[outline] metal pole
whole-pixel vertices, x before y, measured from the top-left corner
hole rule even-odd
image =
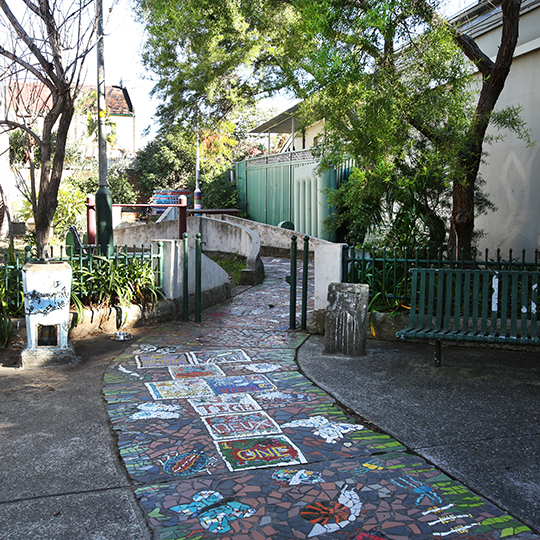
[[[188,234],[186,231],[183,235],[183,321],[185,322],[189,321],[189,265],[188,261],[189,253]]]
[[[202,235],[199,231],[196,235],[196,242],[195,261],[196,265],[195,284],[195,322],[201,322],[201,293],[202,295],[201,286],[202,286],[201,279],[201,256],[202,244],[201,239]]]
[[[292,234],[291,241],[291,251],[290,255],[291,259],[290,264],[290,280],[289,284],[290,286],[290,320],[289,329],[296,329],[296,295],[297,251],[297,236]]]
[[[202,209],[202,196],[199,183],[200,177],[200,149],[199,132],[199,128],[197,127],[196,152],[196,185],[194,195],[194,209]]]
[[[96,227],[97,243],[102,254],[108,257],[112,255],[113,243],[112,212],[112,195],[108,187],[107,172],[107,154],[105,124],[106,113],[105,90],[104,57],[103,1],[104,0],[97,0],[97,66],[98,70],[97,93],[98,123],[98,147],[99,169],[99,187],[96,193]]]

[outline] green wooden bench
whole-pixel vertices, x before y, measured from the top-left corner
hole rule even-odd
[[[450,269],[418,269],[411,269],[412,278],[411,305],[408,327],[398,332],[397,336],[406,339],[414,339],[435,341],[435,365],[439,367],[442,363],[441,344],[442,340],[458,342],[499,343],[515,345],[540,345],[537,310],[540,272],[534,271],[506,270]]]

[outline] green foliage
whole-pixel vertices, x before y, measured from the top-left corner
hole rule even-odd
[[[270,93],[283,86],[284,73],[276,73],[276,57],[287,61],[295,58],[304,46],[304,34],[293,32],[299,21],[299,13],[291,6],[280,2],[224,0],[219,2],[211,0],[166,1],[162,0],[138,0],[139,16],[145,25],[148,37],[143,54],[143,60],[148,69],[158,75],[158,81],[153,91],[163,102],[156,113],[164,125],[172,125],[179,117],[201,127],[207,120],[212,127],[234,110],[254,103],[264,93]]]
[[[98,138],[97,93],[97,89],[92,89],[79,96],[76,105],[78,112],[86,116],[86,126],[87,136],[96,142]],[[117,141],[117,136],[115,131],[116,127],[115,123],[111,121],[109,111],[106,111],[105,122],[106,140],[110,145],[115,145]]]
[[[240,284],[242,270],[246,268],[246,263],[245,258],[235,254],[225,254],[211,258],[228,273],[231,286],[234,287]]]
[[[339,214],[331,217],[328,226],[347,228],[350,241],[361,242],[366,236],[382,230],[382,239],[391,246],[443,246],[450,213],[452,183],[462,181],[466,150],[475,145],[474,155],[480,159],[482,148],[476,144],[473,124],[478,121],[471,77],[472,65],[465,62],[454,31],[437,16],[437,0],[410,0],[370,2],[351,0],[296,0],[292,2],[226,0],[218,3],[207,0],[139,0],[139,12],[149,31],[144,56],[147,67],[159,76],[155,92],[165,103],[158,114],[164,124],[179,118],[201,122],[224,118],[231,111],[255,99],[284,89],[305,100],[301,108],[306,124],[325,119],[325,140],[320,149],[323,166],[341,165],[345,160],[354,160],[355,166],[351,181],[331,199]],[[526,130],[510,109],[505,114],[491,114],[492,122],[523,134]],[[490,208],[475,179],[476,215]]]
[[[56,236],[63,238],[68,231],[70,226],[74,225],[80,227],[81,223],[81,218],[85,215],[86,207],[86,198],[84,194],[75,187],[70,185],[61,187],[58,193],[58,202],[53,221],[54,232]],[[22,208],[19,213],[21,218],[26,221],[33,216],[31,204],[24,199]],[[27,240],[30,245],[36,246],[35,231],[33,235],[27,235]]]
[[[76,258],[71,261],[73,271],[71,301],[81,319],[84,307],[108,307],[121,306],[126,308],[133,303],[144,305],[150,304],[153,306],[162,294],[156,283],[154,270],[150,261],[129,257],[107,258],[95,255],[91,260],[83,259],[82,263]],[[21,272],[15,268],[14,259],[6,266],[0,264],[0,346],[8,344],[11,333],[11,318],[24,316],[24,303]]]
[[[114,167],[110,169],[108,173],[108,186],[112,195],[113,204],[134,204],[137,200],[137,193],[133,186],[129,180],[127,173],[122,167]],[[86,195],[95,194],[99,187],[99,178],[98,173],[94,172],[88,175],[81,174],[68,177],[65,181],[67,185],[73,187],[77,192],[81,193],[84,201],[86,201]]]
[[[202,180],[200,184],[202,195],[202,204],[204,208],[238,208],[239,202],[239,193],[235,182],[230,180],[230,175],[229,170],[213,178],[206,178]],[[192,191],[194,191],[194,183],[191,184]]]
[[[161,135],[149,143],[137,153],[134,169],[138,176],[140,189],[144,196],[148,198],[152,196],[154,190],[163,189],[187,189],[190,178],[195,175],[195,164],[196,142],[195,133],[187,131],[183,132],[176,131]]]
[[[72,294],[79,298],[83,305],[98,307],[109,307],[119,305],[126,308],[133,303],[148,304],[154,305],[161,294],[156,284],[154,272],[151,261],[142,261],[136,258],[123,259],[109,258],[97,256],[92,258],[92,265],[82,265],[74,264],[73,269],[73,277]]]

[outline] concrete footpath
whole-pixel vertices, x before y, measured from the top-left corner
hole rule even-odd
[[[368,342],[368,355],[359,359],[323,355],[321,337],[288,330],[287,262],[277,259],[265,259],[266,282],[204,312],[202,323],[172,323],[134,330],[132,342],[114,342],[109,335],[86,339],[74,344],[81,362],[70,366],[29,370],[14,369],[7,354],[0,369],[0,540],[161,540],[200,539],[261,540],[318,539],[391,540],[448,538],[452,540],[540,539],[538,422],[540,377],[536,363],[538,355],[462,348],[445,350],[443,369],[432,368],[432,351],[428,345]]]

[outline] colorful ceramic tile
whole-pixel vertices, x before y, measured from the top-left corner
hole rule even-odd
[[[275,421],[264,411],[256,411],[247,413],[222,415],[202,418],[212,437],[217,440],[232,439],[230,438],[254,437],[281,433],[281,430]]]
[[[180,399],[197,397],[212,396],[215,394],[204,379],[187,379],[182,381],[165,381],[146,383],[145,384],[152,397],[157,400],[166,399]]]
[[[280,436],[261,438],[250,438],[216,442],[216,447],[230,471],[237,471],[265,467],[285,466],[303,463],[307,462],[301,451],[286,437],[281,435]]]
[[[212,376],[225,376],[224,372],[216,365],[211,364],[209,365],[198,365],[169,366],[169,370],[170,374],[173,379],[177,379],[194,378]]]
[[[137,367],[146,369],[190,364],[194,364],[196,361],[193,355],[189,352],[177,353],[167,353],[158,352],[154,353],[144,354],[135,356]]]
[[[240,375],[236,376],[209,378],[205,379],[210,388],[214,391],[216,395],[223,394],[246,393],[277,390],[277,387],[266,377],[262,375]]]
[[[198,398],[188,400],[195,412],[201,416],[211,416],[223,414],[247,412],[253,411],[261,409],[260,405],[248,394],[222,394],[218,396]]]
[[[245,362],[250,362],[251,360],[249,356],[241,349],[232,349],[228,350],[222,350],[212,351],[206,350],[193,353],[199,363],[222,363]]]

